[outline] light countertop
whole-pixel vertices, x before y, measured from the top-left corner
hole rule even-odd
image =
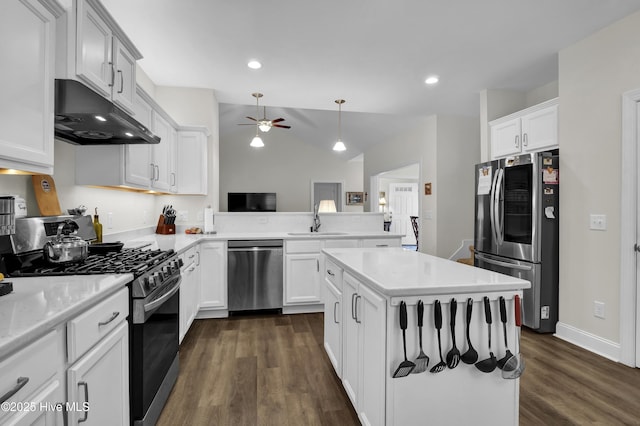
[[[23,346],[30,343],[124,287],[129,282],[133,280],[132,274],[120,274],[118,275],[87,275],[23,278],[12,278],[5,280],[13,283],[13,292],[0,298],[0,359]]]
[[[400,238],[405,234],[398,234],[382,231],[374,231],[372,232],[322,232],[312,233],[280,232],[242,232],[207,234],[193,234],[177,233],[173,235],[168,235],[152,234],[126,241],[125,248],[132,248],[141,247],[150,244],[155,248],[166,250],[172,249],[178,253],[201,241],[257,240],[271,239],[294,240],[338,239],[358,239],[381,238]]]
[[[359,248],[339,249],[323,249],[323,251],[328,257],[355,277],[380,293],[389,296],[435,295],[495,291],[509,291],[529,288],[531,284],[527,281],[491,271],[414,251],[409,251],[398,248]]]

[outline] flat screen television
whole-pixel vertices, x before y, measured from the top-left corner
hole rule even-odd
[[[276,193],[228,193],[228,212],[276,212]]]

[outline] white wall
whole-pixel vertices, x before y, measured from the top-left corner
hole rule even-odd
[[[478,118],[438,116],[425,117],[422,122],[386,143],[367,150],[364,157],[365,191],[370,191],[369,185],[370,177],[389,170],[420,162],[420,174],[418,182],[420,198],[420,251],[448,258],[460,246],[460,241],[473,236],[474,213],[473,180],[473,165],[479,162],[480,153]],[[426,196],[423,189],[426,182],[432,182],[432,195]],[[426,217],[430,212],[432,219]]]
[[[559,52],[559,96],[561,194],[560,200],[560,322],[611,341],[619,343],[620,237],[621,93],[640,87],[640,13],[636,13]],[[607,214],[607,228],[606,232],[589,230],[590,213]],[[606,319],[598,319],[593,314],[593,305],[595,300],[605,302]]]
[[[239,136],[235,134],[221,135],[220,142],[220,211],[227,211],[227,192],[275,192],[277,196],[277,210],[284,212],[302,212],[311,210],[311,181],[336,182],[344,181],[343,192],[362,191],[363,185],[363,163],[359,161],[348,161],[344,156],[329,149],[320,149],[292,136],[285,130],[277,130],[270,131],[267,137],[263,137],[266,146],[259,148],[249,147],[250,140],[243,134]],[[362,206],[345,206],[343,211],[350,212],[364,211]]]

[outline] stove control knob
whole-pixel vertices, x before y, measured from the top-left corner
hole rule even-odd
[[[151,289],[151,284],[152,278],[150,277],[142,277],[141,280],[143,287],[148,290]]]
[[[171,275],[172,271],[172,270],[171,266],[163,266],[162,269],[162,273],[166,276],[167,276]]]
[[[150,279],[149,278],[152,287],[154,288],[158,286],[162,281],[162,277],[160,272],[155,272]]]
[[[176,261],[178,264],[178,269],[182,267],[183,265],[184,267],[184,262],[182,258],[178,258],[178,260]]]

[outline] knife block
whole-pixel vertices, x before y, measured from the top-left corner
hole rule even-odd
[[[165,224],[165,216],[161,214],[158,221],[157,227],[155,233],[158,234],[168,235],[171,234],[175,234],[175,224]]]

